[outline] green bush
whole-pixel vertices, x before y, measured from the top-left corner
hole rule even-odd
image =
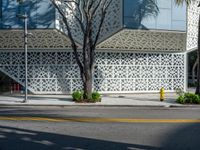
[[[178,97],[176,101],[178,102],[176,103],[185,104],[200,104],[200,97],[198,95],[191,93],[185,93],[185,94]]]
[[[200,99],[199,94],[198,96],[197,94],[195,99],[193,99],[192,103],[195,104],[200,104]]]
[[[92,101],[95,102],[100,102],[101,100],[101,95],[97,92],[93,92],[91,98]]]
[[[185,96],[185,102],[191,104],[194,102],[198,101],[199,100],[199,96],[192,93],[185,93],[184,98]]]
[[[78,102],[82,100],[83,100],[83,92],[79,91],[76,91],[72,93],[72,96],[73,100]]]
[[[185,104],[185,100],[184,96],[179,96],[176,101],[176,102],[181,104]]]
[[[76,91],[72,93],[72,95],[73,101],[80,102],[92,102],[93,103],[102,101],[101,100],[101,95],[97,92],[93,92],[90,97],[89,99],[84,99],[84,92],[78,91]]]

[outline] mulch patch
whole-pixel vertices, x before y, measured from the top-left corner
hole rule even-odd
[[[76,103],[96,103],[95,101],[87,100],[82,100],[78,101],[72,100]],[[102,100],[98,101],[97,102],[102,102],[100,101]]]

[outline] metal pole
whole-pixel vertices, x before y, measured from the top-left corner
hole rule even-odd
[[[24,24],[24,45],[25,59],[25,96],[24,103],[26,103],[28,99],[27,97],[28,93],[28,85],[27,82],[28,84],[27,79],[27,68],[28,70],[27,63],[27,38],[28,34],[27,29],[27,16],[25,13]]]

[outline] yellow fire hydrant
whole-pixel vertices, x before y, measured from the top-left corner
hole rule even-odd
[[[160,90],[160,101],[164,101],[165,92],[163,86]]]

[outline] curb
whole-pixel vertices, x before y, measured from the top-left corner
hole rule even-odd
[[[98,105],[90,104],[92,105],[88,104],[77,104],[79,105],[74,104],[70,105],[64,104],[58,105],[60,104],[0,104],[0,108],[2,106],[9,106],[14,107],[21,106],[19,107],[24,106],[30,107],[33,106],[38,106],[40,107],[45,106],[52,107],[50,106],[55,107],[166,107],[168,106],[160,105],[112,105],[96,104]]]
[[[140,107],[161,108],[161,107],[166,108],[192,108],[190,107],[200,108],[200,105],[114,105],[98,104],[77,104],[79,105],[74,104],[70,105],[64,104],[65,105],[61,104],[62,105],[56,104],[0,104],[0,107],[9,107],[7,106],[12,107],[35,107],[33,106],[41,107],[45,107],[43,106],[50,107]]]
[[[180,106],[174,105],[169,106],[172,108],[177,108],[175,107],[179,108],[177,107],[184,108],[192,108],[190,107],[196,108],[200,108],[200,105],[178,105]]]

